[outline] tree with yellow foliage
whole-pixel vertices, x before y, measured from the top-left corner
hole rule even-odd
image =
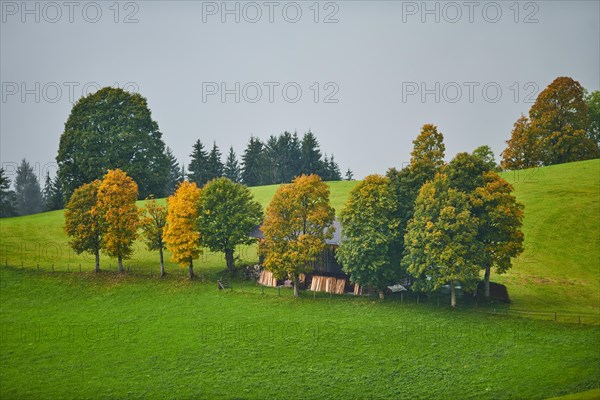
[[[141,222],[141,226],[146,245],[149,251],[157,250],[159,251],[160,261],[160,275],[162,278],[165,274],[163,250],[167,247],[164,241],[163,233],[166,223],[167,207],[158,204],[155,198],[151,197],[146,200],[146,204]]]
[[[85,184],[77,188],[73,193],[64,211],[65,221],[64,231],[70,238],[69,245],[74,249],[77,254],[87,252],[95,255],[95,272],[100,272],[100,254],[103,232],[103,227],[98,216],[94,211],[97,203],[98,188],[100,185],[100,180],[96,180],[90,183]]]
[[[136,239],[140,213],[136,205],[136,200],[138,196],[138,186],[135,181],[124,172],[118,169],[108,171],[102,180],[98,188],[97,204],[94,211],[100,216],[105,232],[102,238],[102,248],[109,256],[118,258],[118,271],[123,273],[123,259],[129,259],[133,252],[133,244]]]
[[[164,229],[163,236],[168,249],[172,254],[172,261],[177,262],[182,266],[188,266],[190,279],[194,278],[193,265],[193,260],[198,258],[201,252],[199,245],[200,235],[198,228],[198,214],[201,191],[195,184],[188,181],[184,181],[179,186],[174,194],[168,198],[167,208],[166,225]]]
[[[260,251],[264,256],[264,266],[278,277],[290,276],[294,283],[294,296],[299,296],[299,274],[310,272],[316,256],[322,252],[325,246],[325,240],[333,237],[334,229],[332,225],[335,215],[335,211],[330,205],[329,199],[330,195],[329,188],[318,175],[303,175],[295,178],[290,184],[281,185],[272,199],[267,209],[265,219],[261,228],[265,238],[260,245]]]

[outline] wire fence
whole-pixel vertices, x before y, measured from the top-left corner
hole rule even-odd
[[[502,316],[512,316],[566,323],[600,325],[600,314],[581,312],[573,312],[562,310],[532,310],[511,308],[510,304],[501,302],[484,300],[470,296],[463,296],[458,299],[458,308],[480,313]],[[196,268],[196,279],[202,282],[214,284],[215,289],[227,293],[231,292],[260,294],[271,297],[293,297],[293,288],[284,286],[273,287],[260,285],[253,279],[245,279],[241,277],[232,279],[222,270]],[[408,291],[386,295],[385,302],[419,305],[425,307],[450,308],[449,296],[441,294],[426,294]],[[54,263],[29,265],[22,262],[18,265],[11,264],[5,259],[1,266],[11,269],[33,271],[44,273],[82,273],[89,274],[95,272],[95,265],[88,263],[75,263],[61,264],[58,269]],[[326,292],[316,292],[305,290],[301,292],[303,298],[318,300],[329,300],[347,298],[363,299],[375,301],[380,301],[377,293],[369,293],[358,295],[353,293],[337,294]],[[124,265],[124,271],[127,276],[150,277],[160,277],[160,266]],[[168,279],[188,279],[188,269],[174,266],[165,267]],[[116,263],[109,263],[103,266],[102,273],[118,273]],[[225,290],[218,283],[226,282]]]

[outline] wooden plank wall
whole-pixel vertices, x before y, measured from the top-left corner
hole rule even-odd
[[[340,294],[344,294],[344,292],[347,281],[346,279],[338,279],[334,277],[329,277],[323,276],[313,275],[310,290],[313,291],[324,291],[330,293]]]

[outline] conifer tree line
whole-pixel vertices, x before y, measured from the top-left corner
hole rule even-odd
[[[190,156],[191,160],[187,168],[187,173],[185,177],[180,176],[179,179],[187,178],[201,187],[212,179],[224,176],[235,182],[243,183],[248,186],[256,186],[285,183],[289,183],[297,176],[314,174],[319,175],[324,181],[335,181],[342,180],[340,169],[333,155],[322,154],[317,138],[310,130],[300,138],[297,133],[285,132],[277,136],[272,135],[265,141],[253,136],[250,139],[243,153],[239,159],[232,146],[228,151],[223,162],[223,155],[215,142],[210,150],[198,139],[194,144]],[[345,177],[352,179],[352,173],[349,169]]]

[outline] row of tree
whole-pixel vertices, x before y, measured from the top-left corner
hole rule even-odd
[[[600,157],[600,91],[595,91],[588,95],[580,83],[569,77],[558,77],[543,91],[539,95],[530,110],[528,118],[523,115],[515,122],[510,139],[507,142],[507,147],[502,153],[501,165],[503,169],[521,169],[591,159]]]
[[[262,220],[262,208],[254,199],[248,188],[225,177],[216,178],[209,182],[201,189],[193,182],[183,181],[172,196],[168,197],[166,206],[160,204],[153,198],[148,198],[144,210],[137,209],[138,184],[122,170],[109,170],[103,178],[81,186],[74,191],[65,209],[65,231],[70,238],[70,245],[78,254],[85,252],[95,255],[95,271],[100,272],[100,251],[118,259],[118,271],[123,273],[123,260],[130,258],[133,252],[133,242],[141,235],[149,250],[159,251],[161,277],[165,275],[163,250],[169,249],[173,261],[189,268],[190,279],[194,277],[193,260],[199,257],[203,248],[224,253],[228,269],[232,272],[235,268],[234,253],[237,245],[251,243],[248,233]]]
[[[41,190],[39,182],[33,169],[24,158],[16,170],[14,189],[11,189],[11,180],[7,175],[4,169],[0,167],[0,218],[6,217],[27,215],[47,211],[57,210],[63,208],[63,196],[60,184],[56,177],[53,181],[47,173],[43,191]]]
[[[485,294],[489,297],[489,280],[492,267],[502,274],[511,266],[511,259],[523,251],[523,235],[521,231],[523,208],[511,193],[513,188],[495,172],[496,168],[490,148],[484,145],[471,154],[461,152],[449,163],[445,165],[443,136],[434,125],[425,125],[414,143],[410,165],[400,170],[390,169],[386,176],[370,175],[354,187],[340,216],[343,233],[337,257],[353,283],[375,288],[383,298],[385,287],[407,278],[414,280],[413,289],[428,292],[437,290],[444,285],[450,285],[452,307],[456,305],[455,287],[460,283],[465,289],[474,289],[479,279],[480,270],[484,270]],[[329,189],[317,175],[298,177],[290,184],[280,186],[269,205],[262,228],[265,239],[261,242],[260,251],[264,256],[264,266],[279,277],[290,276],[293,280],[297,296],[299,273],[309,272],[315,256],[323,250],[326,240],[334,235],[332,225],[335,213],[329,204]]]
[[[209,152],[199,140],[193,145],[190,164],[185,172],[185,166],[179,163],[170,148],[166,147],[157,123],[153,120],[145,98],[137,93],[133,94],[118,88],[105,87],[96,92],[78,100],[73,107],[61,135],[58,153],[56,158],[58,165],[58,181],[67,201],[77,187],[101,178],[107,170],[117,168],[127,172],[138,184],[140,199],[151,195],[162,197],[172,194],[179,183],[188,178],[200,187],[215,177],[225,176],[235,182],[243,182],[249,186],[290,182],[292,178],[302,173],[317,173],[327,180],[341,180],[341,173],[334,157],[322,156],[316,136],[308,131],[300,141],[297,134],[284,133],[278,136],[272,136],[264,143],[258,138],[251,138],[240,162],[231,147],[225,161],[215,143]]]

